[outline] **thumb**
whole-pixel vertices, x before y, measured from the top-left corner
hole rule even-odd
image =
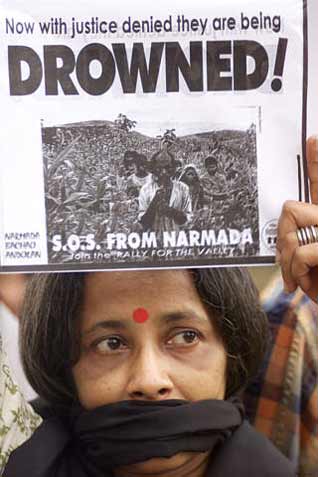
[[[307,165],[309,181],[311,200],[313,204],[318,204],[318,136],[311,136],[307,141],[306,153],[307,159]]]

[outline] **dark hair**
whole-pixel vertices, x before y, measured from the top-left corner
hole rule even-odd
[[[135,162],[138,158],[138,152],[134,150],[128,150],[124,153],[124,156],[123,160],[124,164],[132,162]]]
[[[208,165],[213,164],[213,165],[217,166],[218,162],[218,161],[217,157],[213,156],[209,156],[205,158],[205,167],[208,167]]]
[[[189,165],[185,167],[179,179],[179,181],[183,182],[187,184],[187,174],[189,170],[190,170],[194,171],[195,175],[196,183],[200,182],[199,181],[199,176],[197,171],[195,167],[191,165]]]
[[[79,358],[80,352],[80,321],[85,273],[68,273],[66,274],[48,274],[36,275],[31,279],[27,289],[20,329],[20,340],[22,360],[27,377],[37,393],[53,406],[67,408],[77,400],[77,395],[71,372],[72,368]],[[267,340],[267,319],[259,304],[257,291],[247,271],[239,268],[207,268],[189,270],[202,302],[206,305],[215,326],[223,341],[227,354],[226,396],[228,397],[244,387],[258,369],[265,351]]]
[[[176,169],[177,165],[175,158],[175,157],[171,152],[166,149],[162,149],[153,154],[150,160],[150,165],[151,171],[153,170],[155,166],[159,161],[160,164],[160,157],[163,156],[168,156],[171,160],[171,164],[172,168]]]

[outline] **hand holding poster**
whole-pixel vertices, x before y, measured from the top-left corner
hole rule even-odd
[[[1,270],[65,270],[246,264],[271,262],[275,253],[276,225],[282,204],[287,199],[308,199],[304,151],[307,118],[308,58],[313,33],[307,24],[317,13],[313,2],[252,2],[214,2],[213,8],[202,1],[151,4],[138,0],[130,11],[122,0],[106,7],[98,0],[90,3],[79,2],[75,13],[68,4],[58,1],[52,6],[29,1],[23,5],[17,0],[1,1],[1,102],[4,106],[2,131],[0,260]]]

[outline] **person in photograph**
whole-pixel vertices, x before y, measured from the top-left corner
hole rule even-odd
[[[134,164],[134,171],[127,179],[127,190],[128,194],[138,197],[140,191],[143,186],[150,182],[151,178],[151,174],[149,172],[149,164],[147,158],[144,154],[136,154],[133,164]]]
[[[200,179],[201,183],[204,193],[204,201],[212,205],[214,201],[222,201],[227,198],[226,189],[226,178],[224,174],[219,170],[219,163],[216,150],[211,155],[207,156],[204,161],[204,164],[206,171]]]
[[[183,162],[181,160],[177,159],[176,162],[176,171],[173,179],[175,180],[179,180],[181,175],[183,171]]]
[[[204,205],[204,192],[200,181],[199,174],[195,165],[189,163],[184,169],[180,177],[180,181],[185,183],[189,188],[191,199],[193,212],[199,209],[202,209]]]
[[[123,170],[122,168],[123,175],[126,179],[134,173],[136,157],[138,156],[138,153],[134,150],[128,150],[124,152],[123,163]]]
[[[173,154],[166,149],[162,149],[153,155],[150,162],[150,169],[152,174],[150,182],[141,188],[139,196],[139,220],[145,230],[151,230],[157,232],[177,230],[191,219],[192,209],[190,194],[188,186],[182,182],[177,181],[173,179],[176,171],[176,162]]]

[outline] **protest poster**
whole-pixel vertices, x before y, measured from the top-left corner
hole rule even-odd
[[[99,0],[77,2],[76,8],[66,1],[46,2],[2,0],[0,22],[1,112],[0,271],[83,270],[129,268],[242,265],[273,263],[277,222],[283,202],[287,199],[309,200],[305,161],[305,141],[311,109],[316,62],[313,52],[318,9],[313,2],[287,0],[243,2],[216,0],[211,6],[203,0],[152,3],[136,0],[132,6],[121,0],[107,5]]]

